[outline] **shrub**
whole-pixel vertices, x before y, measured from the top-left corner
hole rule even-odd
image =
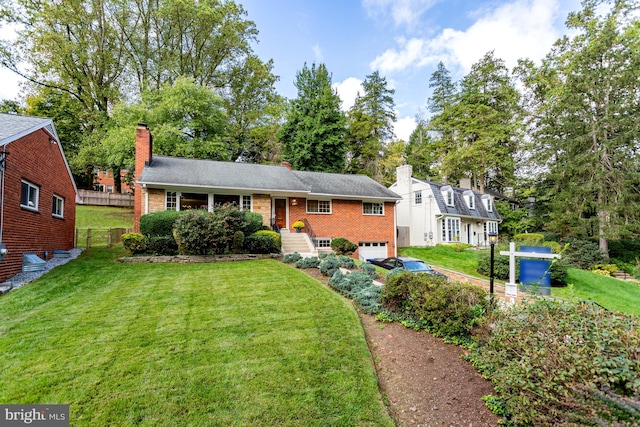
[[[212,213],[201,211],[191,210],[179,216],[175,223],[175,239],[181,254],[190,255],[203,255],[208,253],[214,244],[214,235],[212,231],[213,225]]]
[[[241,230],[244,234],[246,236],[252,235],[258,231],[263,229],[263,219],[262,215],[254,212],[248,211],[243,211],[244,215],[243,224]]]
[[[492,333],[471,350],[469,358],[478,369],[493,382],[495,390],[501,397],[513,425],[635,425],[640,417],[640,406],[637,399],[640,394],[640,359],[636,356],[640,338],[640,320],[637,316],[611,312],[589,304],[539,299],[530,303],[517,305],[504,313],[494,313]]]
[[[397,267],[387,271],[387,273],[385,275],[385,281],[389,280],[390,277],[394,275],[404,273],[404,269],[401,267]]]
[[[312,256],[314,257],[306,257],[299,260],[295,263],[296,268],[304,269],[313,268],[318,268],[320,261],[318,257]]]
[[[356,266],[354,259],[347,256],[342,255],[338,255],[337,259],[339,263],[340,267],[348,269],[354,269]]]
[[[280,253],[280,250],[275,248],[273,239],[269,236],[263,235],[259,235],[255,233],[249,236],[244,239],[243,247],[245,252],[253,254],[263,254]]]
[[[463,341],[470,341],[475,328],[484,324],[485,315],[489,312],[491,301],[484,290],[475,286],[459,283],[447,283],[444,279],[425,274],[402,273],[392,276],[382,289],[381,300],[383,306],[389,310],[398,314],[420,320],[420,324],[436,336]]]
[[[147,237],[146,240],[147,247],[146,252],[151,254],[158,255],[173,255],[177,254],[178,250],[178,246],[172,236],[155,236],[151,237]]]
[[[618,266],[614,264],[596,264],[593,268],[592,272],[596,274],[600,274],[604,276],[610,276],[614,273],[618,271]]]
[[[513,235],[513,240],[516,242],[526,246],[541,246],[544,241],[544,235],[537,233],[524,233],[520,234]]]
[[[224,203],[226,204],[216,206],[210,218],[211,222],[209,228],[212,234],[213,249],[216,253],[220,254],[224,253],[230,249],[232,244],[235,232],[240,230],[246,225],[245,220],[245,212],[241,211],[235,203]]]
[[[566,281],[568,274],[568,265],[562,260],[556,260],[552,262],[550,272],[550,278],[551,286],[556,287],[562,287],[567,285]]]
[[[542,246],[551,248],[551,252],[557,254],[558,254],[562,251],[563,247],[560,243],[553,241],[546,241],[542,243]]]
[[[139,233],[124,233],[121,238],[125,249],[129,250],[133,255],[146,252],[146,240],[145,236]]]
[[[357,245],[344,238],[336,238],[331,241],[330,245],[332,250],[338,255],[350,255],[358,249]]]
[[[320,262],[319,266],[320,272],[324,275],[329,277],[333,276],[335,272],[339,270],[339,262],[336,257],[328,257]]]
[[[627,263],[635,265],[636,258],[640,252],[640,239],[625,239],[621,240],[609,240],[609,255],[611,258],[615,258]]]
[[[285,255],[283,259],[283,262],[288,263],[294,263],[301,259],[303,257],[297,252],[293,252],[295,253],[290,253]]]
[[[260,236],[264,236],[269,237],[272,241],[272,250],[268,253],[277,253],[281,251],[282,244],[281,241],[281,235],[275,231],[267,230],[259,230],[252,235]]]
[[[379,274],[377,272],[376,267],[372,264],[368,262],[365,262],[360,265],[359,270],[375,280],[375,279],[379,278]]]
[[[140,218],[140,233],[148,237],[163,236],[173,236],[173,228],[176,221],[183,212],[179,212],[174,210],[167,210],[165,211],[160,211],[143,215]]]
[[[563,253],[563,258],[569,266],[586,270],[590,270],[597,264],[604,264],[604,255],[597,243],[588,240],[574,239],[569,240],[569,244]]]
[[[330,256],[334,256],[336,255],[332,252],[320,252],[318,255],[319,259],[322,260]]]
[[[372,279],[366,274],[359,272],[352,272],[348,274],[342,274],[338,269],[328,281],[328,284],[342,294],[352,299],[357,306],[364,312],[368,314],[372,314],[379,313],[382,309],[380,302],[380,287],[373,284]]]
[[[236,231],[233,236],[232,247],[233,252],[236,253],[240,253],[242,250],[244,242],[245,237],[243,232],[241,231]]]

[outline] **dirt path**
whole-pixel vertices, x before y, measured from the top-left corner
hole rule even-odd
[[[463,349],[445,342],[423,331],[417,331],[406,328],[398,323],[386,323],[376,322],[373,316],[361,314],[360,317],[376,367],[381,391],[388,400],[390,413],[398,426],[498,426],[498,418],[488,410],[481,397],[493,392],[492,386],[467,362],[462,359]]]

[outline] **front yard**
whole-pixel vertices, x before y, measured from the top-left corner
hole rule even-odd
[[[204,264],[122,264],[115,262],[118,250],[95,249],[85,252],[80,258],[56,269],[31,284],[0,298],[0,352],[4,355],[0,381],[0,401],[4,403],[67,403],[71,405],[71,425],[111,426],[124,425],[258,425],[327,426],[392,425],[377,388],[375,373],[359,319],[349,302],[301,272],[273,260]]]

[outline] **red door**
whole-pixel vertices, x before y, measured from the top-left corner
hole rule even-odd
[[[275,222],[278,228],[284,228],[287,226],[286,213],[287,203],[286,199],[275,199]]]

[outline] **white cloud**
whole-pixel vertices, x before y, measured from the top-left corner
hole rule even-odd
[[[19,84],[25,80],[24,79],[8,69],[0,66],[0,90],[0,100],[5,99],[16,100],[20,89]],[[11,25],[9,26],[0,27],[0,40],[13,41],[16,37],[16,33],[15,26]]]
[[[362,80],[352,77],[350,77],[339,83],[335,83],[331,86],[336,90],[342,101],[341,107],[342,111],[348,111],[353,105],[358,94],[363,92]]]
[[[414,131],[417,125],[416,120],[412,117],[405,117],[398,120],[394,123],[394,132],[397,138],[404,141],[404,142],[408,142],[412,132]]]
[[[317,44],[312,47],[314,54],[315,60],[319,62],[322,62],[324,58],[323,57],[322,51],[319,45]]]
[[[386,51],[370,63],[371,69],[377,69],[384,73],[403,70],[412,67],[421,67],[443,61],[449,69],[456,69],[462,74],[467,73],[473,64],[489,51],[494,50],[496,57],[503,59],[509,68],[515,66],[519,58],[541,59],[550,49],[552,45],[564,31],[564,27],[559,28],[558,21],[566,16],[568,3],[563,1],[563,10],[559,5],[559,0],[515,0],[493,9],[476,12],[477,21],[464,31],[446,28],[432,39],[396,39],[397,47]]]
[[[412,28],[418,23],[422,15],[440,0],[362,0],[362,5],[370,16],[386,18],[390,13],[393,18],[394,24],[397,26],[405,25]]]

